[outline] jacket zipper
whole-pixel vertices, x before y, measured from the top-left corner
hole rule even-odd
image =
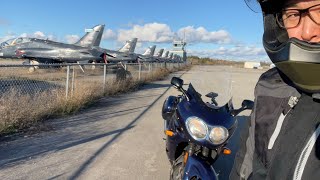
[[[310,155],[314,145],[315,144],[318,137],[319,137],[320,131],[320,126],[317,127],[317,128],[310,138],[306,145],[303,149],[301,153],[297,164],[295,168],[293,179],[294,180],[301,180],[303,173],[305,167],[308,159]]]
[[[269,140],[268,146],[268,150],[272,149],[275,142],[281,130],[282,126],[283,123],[285,118],[289,113],[291,110],[291,109],[284,115],[282,112],[280,115],[277,122],[276,127],[270,139]]]

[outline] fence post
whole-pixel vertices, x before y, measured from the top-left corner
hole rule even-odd
[[[107,67],[105,63],[104,65],[104,69],[103,73],[104,71],[103,85],[103,93],[105,93],[105,91],[106,79]]]
[[[74,89],[75,77],[75,69],[73,65],[72,68],[72,72],[73,70],[72,74],[73,72],[72,77],[72,84],[71,91],[71,95],[72,97],[74,93]]]
[[[66,84],[66,99],[68,99],[69,83],[69,79],[70,67],[71,66],[67,65],[67,71]]]
[[[139,63],[139,69],[138,78],[140,81],[141,77],[141,63]]]
[[[150,73],[151,69],[151,64],[149,62],[148,73]]]

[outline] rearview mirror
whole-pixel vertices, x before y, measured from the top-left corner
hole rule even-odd
[[[241,107],[242,108],[236,109],[231,111],[231,114],[232,116],[236,116],[241,112],[245,110],[252,110],[254,106],[254,102],[250,100],[243,100]]]
[[[243,109],[248,109],[252,110],[254,106],[254,102],[250,100],[243,100],[242,105],[241,105]]]
[[[172,77],[171,82],[171,84],[177,88],[178,89],[182,88],[183,84],[183,80],[177,77]]]

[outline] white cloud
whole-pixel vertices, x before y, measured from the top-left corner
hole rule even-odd
[[[42,32],[41,31],[37,31],[33,33],[23,33],[17,36],[15,33],[12,33],[10,32],[6,34],[5,35],[4,37],[0,37],[0,42],[6,41],[6,40],[19,37],[25,37],[34,38],[47,39],[54,40],[57,38],[53,35],[46,35]]]
[[[56,40],[57,38],[53,35],[51,34],[47,35],[41,31],[37,31],[33,33],[24,33],[20,34],[19,38],[20,37],[24,37],[35,38],[43,39]]]
[[[211,32],[207,30],[203,27],[194,28],[193,26],[189,26],[179,29],[177,33],[180,38],[184,38],[185,37],[187,42],[194,43],[204,42],[205,43],[214,43],[218,44],[225,43],[230,43],[232,39],[230,34],[226,31],[225,30],[211,31]]]
[[[116,33],[111,30],[112,29],[108,29],[104,31],[102,39],[106,40],[111,39],[116,39],[117,37]]]
[[[216,44],[231,43],[232,39],[230,33],[225,30],[209,31],[203,27],[196,28],[192,26],[189,26],[181,28],[176,32],[172,31],[169,25],[161,23],[153,22],[155,23],[149,23],[142,25],[132,25],[130,29],[122,29],[118,30],[117,37],[117,41],[123,42],[132,38],[136,37],[142,42],[165,43],[172,43],[173,39],[178,38],[182,39],[185,37],[187,42],[192,43],[212,43]],[[113,37],[116,36],[114,32],[110,30],[109,34]],[[106,35],[108,38],[110,35]]]
[[[19,36],[22,37],[27,37],[30,36],[26,33],[23,33]]]
[[[139,41],[146,42],[158,42],[156,43],[172,42],[174,35],[169,26],[167,24],[155,23],[150,23],[140,26],[142,25],[133,25],[131,29],[126,30],[121,28],[118,32],[118,36],[117,40],[122,42],[131,39],[135,37],[137,37]]]
[[[52,40],[56,41],[58,39],[53,35],[49,35],[46,37],[50,40]]]
[[[76,43],[80,38],[78,35],[66,35],[65,38],[66,42],[70,44]]]
[[[33,34],[35,38],[39,38],[44,39],[46,36],[44,33],[40,31],[37,31],[33,33]]]
[[[0,43],[1,43],[8,40],[16,37],[16,34],[11,32],[8,32],[4,35],[6,36],[0,37]]]
[[[185,35],[187,43],[192,44],[196,46],[188,46],[187,49],[188,55],[195,55],[201,57],[206,57],[235,60],[246,60],[250,59],[255,60],[259,59],[264,60],[269,60],[263,48],[258,45],[245,45],[237,43],[236,42],[227,31],[222,29],[214,31],[210,31],[203,27],[198,27],[188,26],[181,28],[176,32],[172,31],[169,25],[155,22],[142,25],[135,24],[127,29],[120,29],[117,31],[109,29],[105,30],[103,36],[103,40],[116,40],[113,47],[109,49],[117,49],[122,46],[128,40],[137,37],[138,41],[135,52],[139,53],[143,53],[148,46],[155,44],[158,50],[167,46],[170,50],[173,39],[177,38],[183,39]],[[46,34],[40,30],[33,33],[23,33],[19,36],[26,37],[33,37],[58,41],[54,35]],[[60,40],[70,43],[74,43],[81,38],[77,35],[67,35],[62,38]],[[4,37],[0,37],[0,42],[17,37],[15,33],[7,33]],[[213,45],[218,44],[221,46],[213,49],[196,49],[194,48],[204,46],[208,47],[208,43]]]

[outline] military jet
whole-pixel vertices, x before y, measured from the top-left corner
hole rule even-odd
[[[167,62],[172,62],[173,54],[174,53],[169,53],[169,51],[166,51],[165,56],[161,58],[165,59],[163,60]]]
[[[160,62],[164,62],[169,60],[168,54],[169,56],[169,51],[165,51],[167,52],[163,53],[161,57],[158,57],[158,59]]]
[[[155,56],[156,57],[162,57],[162,56],[164,49],[160,49]]]
[[[90,29],[86,29],[86,33],[79,41],[74,44],[69,44],[63,43],[47,40],[35,38],[25,38],[21,37],[3,42],[0,46],[0,58],[20,58],[29,60],[28,64],[37,65],[41,63],[46,63],[44,64],[53,63],[77,63],[82,62],[89,63],[96,62],[94,63],[124,62],[130,62],[137,61],[137,55],[134,54],[134,50],[137,42],[137,38],[127,41],[125,45],[117,51],[105,49],[99,47],[104,29],[104,25],[98,25]]]
[[[138,55],[134,53],[137,41],[137,38],[133,38],[133,39],[127,41],[125,45],[117,51],[113,50],[103,49],[105,54],[106,55],[105,60],[107,63],[128,62],[137,62],[138,60]]]
[[[156,55],[154,57],[155,61],[160,62],[162,62],[166,60],[162,57],[164,50],[165,49],[160,49]]]
[[[183,59],[180,58],[182,57],[176,54],[174,54],[172,58],[172,62],[179,62]]]
[[[30,38],[20,37],[15,39],[11,39],[5,42],[1,43],[0,48],[0,58],[21,58],[30,60],[30,64],[49,63],[73,63],[81,61],[85,61],[89,62],[96,61],[100,61],[104,60],[103,49],[99,48],[104,28],[104,25],[98,25],[86,31],[88,32],[77,42],[73,44],[69,44],[47,40],[35,38]]]
[[[166,59],[167,57],[168,59],[169,51],[166,51],[163,55],[162,58]]]
[[[146,53],[141,54],[137,54],[138,58],[138,61],[141,62],[155,62],[156,60],[154,56],[154,52],[155,52],[156,45],[155,45],[148,47],[148,49],[144,52]]]

